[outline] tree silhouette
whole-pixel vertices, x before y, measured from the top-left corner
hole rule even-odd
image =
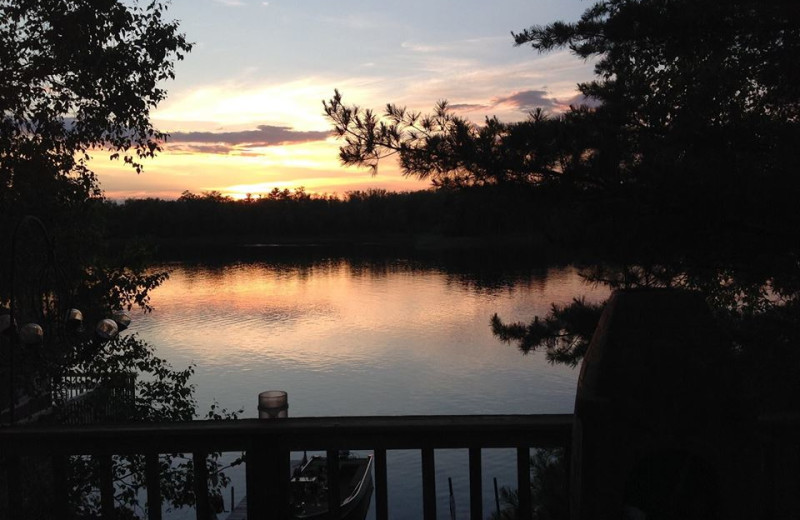
[[[192,47],[178,31],[177,22],[163,20],[166,2],[153,2],[145,8],[136,3],[130,6],[117,1],[103,2],[52,0],[46,1],[20,0],[0,4],[0,36],[2,40],[0,78],[4,88],[0,103],[2,114],[2,131],[0,172],[5,196],[21,194],[20,187],[30,182],[31,167],[49,165],[48,175],[58,175],[82,196],[98,194],[98,186],[87,166],[90,150],[105,147],[140,172],[139,159],[154,156],[166,135],[153,128],[149,112],[165,98],[166,91],[159,83],[174,76],[173,59],[181,59]]]
[[[430,180],[436,187],[461,187],[500,184],[537,183],[566,178],[592,183],[596,180],[582,176],[587,139],[591,139],[591,131],[574,115],[588,112],[584,108],[575,108],[572,114],[561,116],[549,116],[541,110],[534,110],[526,121],[517,123],[504,123],[495,118],[487,118],[484,125],[477,125],[455,114],[445,100],[439,102],[431,115],[424,115],[389,103],[380,118],[373,110],[344,105],[341,93],[337,90],[331,99],[323,102],[326,115],[334,127],[334,132],[346,142],[340,149],[340,159],[344,165],[367,166],[375,175],[380,160],[396,155],[404,175]]]
[[[93,154],[106,153],[140,173],[143,159],[156,156],[167,136],[153,127],[149,113],[167,96],[162,82],[174,77],[174,63],[192,49],[175,22],[165,19],[167,2],[64,0],[0,0],[0,244],[0,307],[31,291],[41,304],[69,304],[81,308],[89,324],[113,310],[136,306],[149,310],[149,291],[164,281],[166,274],[147,272],[138,244],[128,242],[111,253],[103,246],[102,191],[89,162]],[[150,376],[139,382],[133,409],[126,409],[125,420],[191,420],[196,408],[188,379],[193,370],[177,371],[155,356],[152,348],[131,337],[100,347],[94,341],[67,341],[62,334],[48,334],[38,353],[58,352],[60,356],[25,373],[23,362],[17,377],[43,375],[54,382],[67,371],[78,370],[105,380],[137,371]],[[35,262],[53,262],[53,249],[35,253],[27,236],[13,234],[18,222],[26,222],[31,214],[53,237],[59,253],[57,275],[40,282],[40,287],[25,286],[12,272],[37,269]],[[178,487],[191,480],[191,464],[167,468],[169,480],[165,497],[176,507],[194,500]],[[117,497],[126,503],[134,502],[142,480],[140,461],[121,458],[118,470],[131,469]],[[33,508],[48,503],[45,496],[26,496]],[[92,493],[82,496],[79,508],[94,508]],[[66,308],[44,318],[58,321]],[[224,485],[224,477],[212,472],[216,484]],[[19,251],[12,259],[12,238]],[[212,410],[211,418],[229,416]],[[45,330],[58,330],[57,326],[44,323]],[[172,455],[161,460],[170,467]],[[76,459],[75,472],[80,473],[80,461]]]
[[[598,108],[584,113],[590,124],[602,129],[606,139],[590,152],[596,157],[597,175],[636,185],[635,194],[655,206],[658,199],[671,201],[677,210],[715,221],[715,234],[723,227],[757,230],[784,226],[786,219],[795,220],[796,212],[774,211],[776,201],[790,205],[799,192],[795,173],[799,162],[792,150],[800,135],[800,83],[796,57],[800,51],[800,7],[794,2],[702,1],[609,0],[590,7],[576,24],[556,23],[543,27],[534,27],[514,35],[517,45],[529,44],[540,53],[567,46],[580,59],[596,58],[596,80],[578,85],[582,94],[599,102]],[[759,203],[765,199],[773,209]]]
[[[577,23],[555,23],[514,34],[516,45],[530,45],[541,53],[566,46],[580,59],[596,58],[596,80],[577,85],[591,105],[572,106],[566,113],[547,115],[537,109],[523,122],[505,123],[489,117],[482,126],[466,121],[440,102],[432,114],[426,116],[389,103],[380,117],[373,111],[345,105],[339,92],[322,104],[336,134],[344,140],[339,156],[345,165],[369,166],[375,173],[379,159],[396,155],[405,175],[431,179],[435,185],[462,185],[511,182],[566,183],[604,198],[600,212],[626,212],[631,223],[627,230],[633,243],[682,240],[681,249],[712,240],[739,248],[751,240],[777,239],[761,248],[787,241],[787,231],[799,224],[794,207],[800,188],[795,172],[800,164],[794,148],[800,137],[800,81],[796,58],[800,53],[800,7],[794,2],[713,1],[607,0],[590,7]],[[685,236],[675,238],[677,229]]]
[[[167,96],[161,82],[174,76],[174,63],[192,48],[173,21],[164,20],[166,2],[154,1],[145,6],[114,1],[20,0],[0,2],[0,156],[0,240],[8,245],[16,223],[25,215],[35,215],[43,221],[58,243],[62,267],[72,281],[80,278],[94,266],[119,271],[123,268],[97,258],[103,251],[102,222],[98,206],[102,198],[100,184],[88,165],[92,155],[103,150],[140,172],[142,159],[156,155],[166,135],[153,128],[149,113]],[[0,256],[4,278],[0,288],[0,303],[9,297],[9,286],[5,278],[11,269],[10,248],[3,247]],[[154,285],[146,284],[137,290],[147,290]]]

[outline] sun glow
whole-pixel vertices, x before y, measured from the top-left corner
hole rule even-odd
[[[155,197],[169,199],[177,198],[186,190],[198,194],[211,191],[216,191],[236,199],[266,195],[275,188],[282,190],[303,187],[309,194],[336,194],[343,195],[349,191],[379,188],[391,191],[410,191],[429,188],[428,182],[402,177],[395,164],[390,161],[381,164],[381,175],[373,176],[365,169],[341,167],[337,159],[337,143],[331,139],[323,141],[280,146],[233,150],[228,153],[198,153],[186,148],[175,150],[168,148],[154,159],[145,162],[145,171],[139,176],[119,161],[110,161],[106,153],[96,153],[91,165],[98,174],[107,197],[117,200],[129,198]]]

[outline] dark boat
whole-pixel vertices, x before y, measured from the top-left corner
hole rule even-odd
[[[339,513],[335,518],[328,513],[327,458],[318,456],[311,457],[297,469],[290,482],[292,519],[301,520],[363,520],[368,510],[373,488],[372,473],[373,455],[368,455],[364,457],[348,456],[340,458],[339,472],[341,505]]]

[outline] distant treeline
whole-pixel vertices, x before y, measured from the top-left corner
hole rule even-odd
[[[412,235],[433,234],[453,236],[512,235],[545,237],[553,232],[565,237],[569,219],[563,209],[567,197],[555,191],[527,185],[510,186],[485,186],[454,190],[444,189],[407,192],[393,192],[375,189],[348,192],[345,196],[309,194],[303,188],[274,190],[266,196],[236,200],[216,192],[197,194],[186,192],[176,200],[148,199],[130,199],[120,203],[109,202],[106,207],[111,236],[119,238],[148,237],[170,239],[201,237],[314,237],[360,235]]]

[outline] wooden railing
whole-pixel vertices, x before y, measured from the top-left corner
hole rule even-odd
[[[573,415],[560,415],[432,416],[292,418],[276,420],[200,421],[181,423],[108,425],[53,427],[19,427],[0,430],[0,449],[6,461],[8,510],[14,520],[22,515],[19,469],[21,457],[28,454],[51,456],[55,508],[64,519],[69,517],[65,460],[68,455],[90,455],[99,459],[102,470],[100,490],[103,517],[114,517],[113,455],[145,454],[148,504],[161,504],[158,455],[164,453],[192,453],[197,470],[195,490],[198,520],[210,519],[205,459],[209,452],[246,451],[247,510],[249,519],[285,519],[289,517],[289,489],[290,453],[294,451],[326,451],[330,460],[335,461],[340,450],[372,450],[375,457],[375,493],[376,515],[379,520],[389,519],[388,506],[386,450],[416,449],[421,451],[424,519],[436,519],[435,449],[465,448],[469,451],[470,518],[483,520],[481,449],[486,448],[515,448],[517,452],[517,472],[520,518],[531,518],[530,447],[570,447]],[[328,464],[329,489],[338,490],[338,464]],[[335,513],[340,505],[334,490],[329,495],[329,509]],[[149,506],[149,520],[161,519],[161,506]]]
[[[106,422],[111,421],[116,417],[126,417],[125,413],[129,411],[128,406],[134,401],[136,373],[99,374],[91,373],[67,372],[51,379],[33,395],[18,395],[15,404],[14,423],[33,423],[44,415],[59,414],[59,420],[64,424],[87,424],[100,421]],[[7,424],[10,420],[10,410],[4,407],[0,412],[0,424]],[[8,406],[8,399],[2,405]],[[7,393],[0,391],[3,396]],[[0,385],[3,389],[8,387]]]
[[[50,393],[54,409],[60,416],[61,424],[90,424],[96,422],[108,422],[120,417],[127,417],[130,413],[129,407],[134,402],[136,373],[101,374],[69,372],[52,381]]]

